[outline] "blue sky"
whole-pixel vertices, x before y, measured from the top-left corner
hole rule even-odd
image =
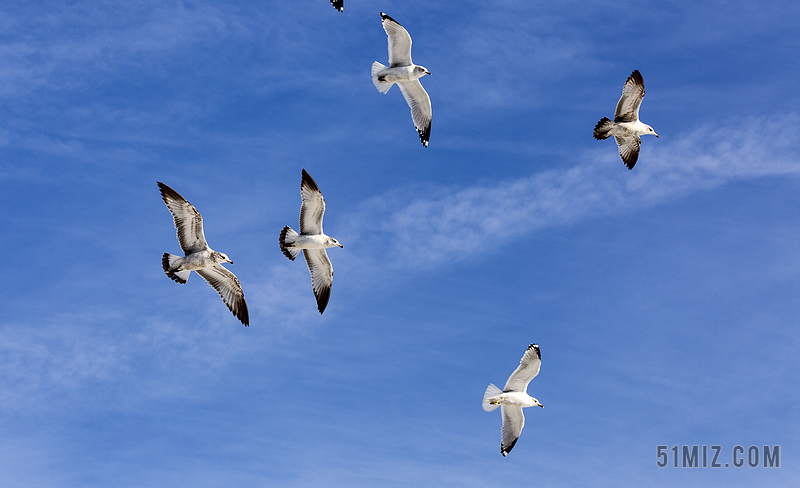
[[[347,1],[341,15],[325,0],[281,2],[61,1],[5,2],[0,11],[0,247],[5,255],[0,330],[0,485],[40,487],[496,486],[499,477],[542,486],[798,486],[800,321],[800,184],[799,5],[789,2],[541,2]],[[229,255],[248,301],[252,326],[243,328],[199,275],[182,287],[163,275],[161,254],[179,252],[171,217],[159,196],[156,180],[172,186],[200,210],[210,246]],[[301,168],[313,175],[327,200],[325,231],[345,246],[328,251],[336,272],[326,314],[317,314],[307,268],[282,256],[277,241],[282,226],[297,224]],[[387,59],[381,10],[403,24],[414,38],[413,59],[434,73],[422,80],[434,106],[430,147],[422,148],[398,88],[382,96],[370,82],[370,63]],[[486,384],[504,382],[531,341],[541,345],[543,368],[528,390],[546,406],[527,413],[526,428],[509,457],[500,456],[500,415],[479,406]],[[648,89],[640,114],[662,137],[645,137],[635,170],[626,170],[613,142],[591,139],[595,122],[613,114],[625,78],[640,69]],[[718,445],[726,463],[735,445],[782,445],[781,468],[657,468],[656,445]]]

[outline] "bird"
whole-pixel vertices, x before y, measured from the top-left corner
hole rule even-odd
[[[492,383],[487,387],[483,399],[482,406],[485,411],[490,412],[501,406],[502,417],[501,440],[501,454],[505,457],[512,449],[520,436],[525,420],[523,412],[524,407],[538,406],[543,408],[542,404],[536,399],[526,394],[527,387],[531,380],[538,375],[541,364],[541,357],[539,347],[536,343],[532,343],[528,347],[518,366],[508,379],[502,391]]]
[[[293,262],[302,249],[312,280],[312,288],[317,302],[319,314],[322,314],[326,309],[330,296],[333,274],[333,268],[325,248],[337,247],[344,248],[337,240],[324,234],[322,224],[324,214],[326,206],[325,201],[314,179],[303,168],[301,186],[301,197],[302,201],[299,222],[300,234],[287,226],[282,229],[279,239],[280,249],[286,257]]]
[[[386,94],[393,84],[397,84],[411,110],[412,118],[423,146],[427,147],[430,136],[432,113],[430,98],[418,79],[432,73],[424,67],[412,63],[411,50],[412,40],[407,31],[397,21],[381,11],[382,24],[388,36],[389,68],[375,60],[371,69],[372,81],[376,88],[382,93]]]
[[[162,182],[157,182],[162,198],[173,217],[179,243],[185,255],[182,257],[164,252],[162,259],[163,270],[168,277],[181,284],[186,284],[191,272],[195,271],[216,290],[233,315],[238,318],[245,327],[249,327],[249,313],[241,285],[236,276],[222,265],[222,263],[234,263],[226,254],[212,250],[207,244],[203,229],[203,219],[195,207],[173,189]]]
[[[596,140],[603,140],[613,135],[619,147],[619,154],[629,170],[632,170],[638,159],[640,144],[640,135],[651,134],[658,138],[658,135],[651,126],[643,123],[639,120],[639,111],[645,92],[643,77],[638,70],[634,70],[624,84],[622,94],[617,105],[613,122],[605,116],[596,124],[593,135]]]
[[[334,8],[340,12],[343,12],[344,6],[344,0],[330,0],[330,2],[333,6]]]

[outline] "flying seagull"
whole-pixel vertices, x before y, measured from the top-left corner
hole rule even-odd
[[[181,257],[167,253],[163,253],[162,264],[166,276],[181,284],[186,283],[192,270],[196,272],[216,290],[229,309],[245,326],[249,326],[249,315],[242,288],[238,279],[232,272],[223,267],[221,263],[234,263],[225,254],[212,250],[208,245],[204,236],[202,217],[195,207],[174,190],[165,184],[158,182],[162,197],[167,207],[173,216],[179,242],[185,256]]]
[[[330,2],[333,6],[334,8],[340,12],[343,12],[344,6],[344,0],[330,0]]]
[[[302,200],[299,223],[300,233],[296,232],[288,226],[283,227],[279,239],[280,247],[285,256],[293,262],[302,249],[311,275],[313,291],[316,297],[319,313],[323,313],[329,300],[332,283],[333,269],[325,249],[332,247],[343,247],[337,240],[323,233],[322,223],[326,205],[324,198],[313,178],[303,168],[302,172],[301,195]]]
[[[386,94],[396,82],[411,110],[412,118],[423,145],[427,148],[430,135],[432,112],[430,98],[419,81],[422,76],[431,74],[425,67],[412,64],[411,51],[412,40],[407,31],[396,21],[381,11],[382,24],[388,36],[389,68],[377,61],[373,63],[371,71],[373,83],[380,92]]]
[[[619,147],[619,154],[629,170],[632,170],[638,159],[640,144],[640,135],[650,134],[658,136],[651,126],[643,123],[639,120],[639,109],[645,94],[645,89],[642,74],[635,69],[625,82],[622,93],[616,108],[615,117],[613,122],[607,117],[602,118],[595,127],[593,135],[596,140],[603,140],[613,135]]]
[[[504,457],[509,453],[516,443],[521,433],[525,421],[522,407],[543,406],[537,399],[530,396],[526,393],[527,386],[534,377],[538,375],[542,363],[538,344],[532,343],[527,349],[515,371],[509,377],[502,391],[493,384],[488,385],[483,399],[482,406],[485,411],[493,411],[500,405],[502,417],[501,453]]]

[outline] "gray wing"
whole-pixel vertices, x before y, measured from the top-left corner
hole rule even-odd
[[[184,198],[174,190],[165,184],[157,182],[164,202],[173,216],[175,226],[177,230],[177,236],[181,247],[186,255],[203,250],[208,249],[208,245],[204,236],[202,218],[198,211]]]
[[[624,163],[625,163],[629,170],[631,170],[637,162],[640,148],[640,136],[624,137],[615,136],[615,139],[619,147],[619,153]]]
[[[381,11],[382,24],[388,36],[388,45],[389,61],[390,67],[404,66],[408,66],[412,65],[411,52],[412,39],[406,30],[396,21]]]
[[[432,114],[432,109],[430,99],[427,93],[422,86],[418,79],[414,81],[396,83],[401,91],[411,110],[412,117],[415,127],[419,134],[422,144],[427,148],[430,135]]]
[[[241,321],[244,326],[249,326],[249,315],[243,291],[239,281],[233,273],[219,264],[217,264],[198,270],[196,272],[216,290],[231,312],[235,316]]]
[[[323,232],[322,222],[325,210],[325,200],[313,178],[303,168],[302,172],[301,193],[302,201],[299,224],[301,234],[321,235]]]
[[[633,122],[639,120],[639,109],[645,94],[645,89],[642,75],[638,70],[634,70],[625,83],[621,97],[616,108],[614,123],[624,122]]]
[[[333,6],[336,9],[340,12],[343,12],[344,6],[344,0],[330,0],[330,2]]]
[[[330,297],[332,283],[333,269],[325,249],[302,249],[311,275],[312,283],[312,287],[317,301],[319,314],[323,314]]]
[[[520,364],[508,379],[503,390],[505,392],[525,392],[529,383],[539,372],[541,364],[541,359],[539,347],[536,343],[531,343],[522,358]]]
[[[504,457],[512,450],[518,439],[524,426],[525,420],[522,407],[516,406],[507,406],[501,405],[502,424],[501,435],[501,453]]]

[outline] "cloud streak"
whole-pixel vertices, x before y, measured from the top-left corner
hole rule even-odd
[[[641,161],[632,172],[625,171],[612,142],[580,155],[572,168],[545,171],[514,180],[465,188],[423,189],[427,196],[417,198],[421,188],[400,190],[388,196],[376,197],[363,205],[363,209],[348,225],[351,229],[372,228],[378,231],[361,236],[363,249],[384,249],[394,267],[423,267],[430,264],[468,259],[489,249],[513,244],[514,240],[540,229],[569,224],[593,216],[614,214],[652,206],[698,191],[706,191],[730,182],[767,176],[796,175],[800,172],[800,146],[795,131],[800,119],[796,113],[777,117],[738,119],[721,126],[703,125],[684,135],[644,141]]]
[[[117,70],[122,65],[141,66],[182,51],[191,46],[212,39],[218,42],[225,38],[247,36],[247,30],[233,18],[225,14],[216,7],[204,6],[193,8],[174,3],[167,6],[132,8],[110,4],[98,9],[96,5],[78,4],[65,11],[6,24],[5,28],[12,34],[9,41],[0,43],[0,60],[5,68],[0,73],[0,96],[13,98],[28,94],[36,88],[55,89],[70,89],[87,84],[87,74]]]

